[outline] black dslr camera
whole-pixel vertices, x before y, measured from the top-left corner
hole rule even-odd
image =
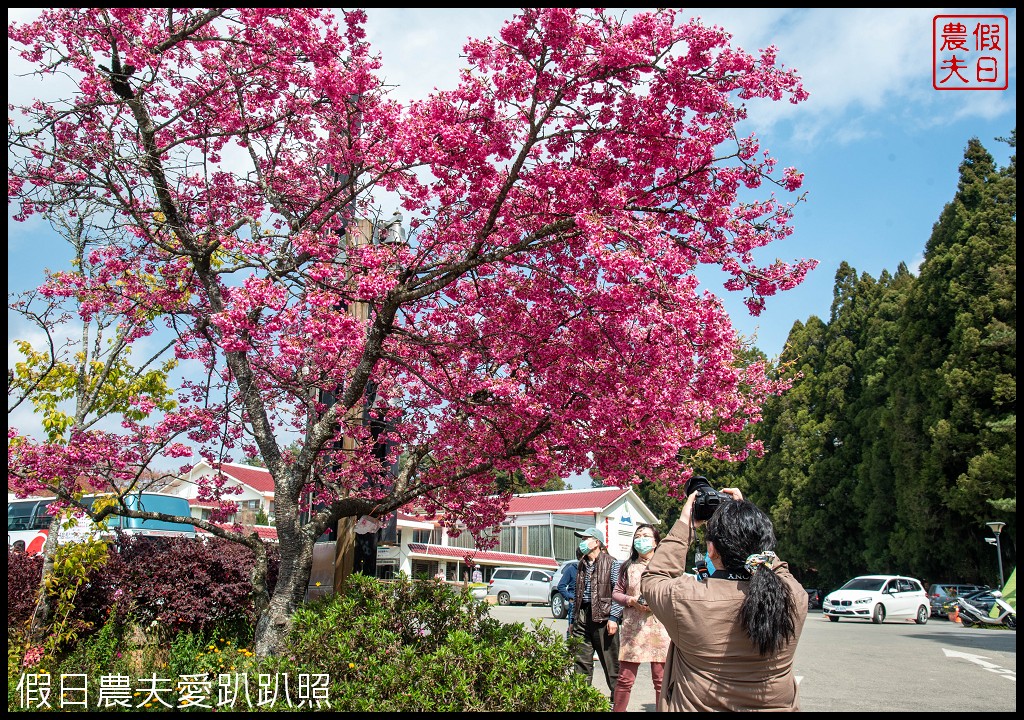
[[[700,476],[693,476],[688,481],[685,488],[686,497],[697,491],[692,508],[692,520],[697,521],[707,521],[722,503],[732,500],[731,496],[715,490],[710,484],[706,477]]]

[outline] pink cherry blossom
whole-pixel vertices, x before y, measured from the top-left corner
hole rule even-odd
[[[718,297],[698,291],[696,273],[703,264],[726,271],[725,291],[741,292],[754,315],[773,294],[796,286],[816,263],[798,259],[758,266],[754,253],[789,236],[802,175],[791,167],[776,177],[775,161],[753,136],[737,137],[747,98],[801,101],[807,96],[796,73],[777,66],[775,47],[753,55],[731,46],[727,32],[659,10],[622,22],[609,12],[529,7],[507,22],[497,38],[470,40],[463,49],[469,64],[458,85],[404,106],[391,100],[363,31],[362,11],[332,14],[318,9],[61,8],[44,11],[37,22],[9,26],[9,39],[42,75],[66,73],[77,87],[64,101],[19,107],[9,130],[9,201],[17,219],[63,208],[67,198],[85,196],[109,212],[104,237],[91,257],[96,274],[54,273],[44,289],[53,301],[73,302],[81,320],[112,313],[138,325],[129,342],[167,334],[184,375],[176,405],[158,420],[126,420],[119,432],[79,432],[58,450],[27,438],[9,450],[9,474],[21,491],[87,476],[113,482],[159,453],[180,457],[186,444],[214,464],[257,447],[274,481],[283,574],[268,612],[290,612],[305,592],[312,541],[342,516],[383,515],[409,503],[480,533],[500,522],[507,498],[495,495],[494,473],[517,471],[533,484],[592,469],[613,485],[660,481],[677,490],[693,470],[677,463],[682,448],[735,460],[762,449],[746,438],[765,398],[786,389],[762,364],[744,365],[739,339]],[[399,196],[405,242],[380,242],[387,231],[373,202],[374,187]],[[222,484],[214,478],[202,493],[232,506]],[[258,647],[267,652],[280,637],[262,624]],[[301,449],[295,456],[280,449],[297,435]],[[311,507],[312,522],[300,526],[298,511]]]

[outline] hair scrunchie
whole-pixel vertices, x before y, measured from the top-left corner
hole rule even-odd
[[[749,555],[744,564],[744,568],[748,573],[753,574],[756,568],[762,565],[771,565],[777,556],[773,551],[764,551],[763,552]]]

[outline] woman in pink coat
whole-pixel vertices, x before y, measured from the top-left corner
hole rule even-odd
[[[639,524],[635,531],[630,557],[623,565],[612,598],[624,607],[621,624],[618,631],[619,639],[619,674],[613,695],[613,712],[627,712],[632,689],[641,663],[649,662],[656,699],[660,696],[665,662],[671,641],[663,625],[652,613],[640,591],[640,579],[660,540],[660,532],[651,524]]]
[[[658,707],[659,711],[714,711],[799,710],[799,695],[793,669],[794,655],[807,612],[807,594],[774,553],[775,537],[771,520],[756,505],[743,500],[739,489],[729,488],[721,491],[734,501],[723,501],[707,523],[707,555],[718,570],[705,581],[684,573],[688,548],[692,540],[691,516],[695,492],[688,497],[679,520],[658,547],[641,579],[641,590],[655,616],[662,621],[672,641],[665,669],[664,685]]]

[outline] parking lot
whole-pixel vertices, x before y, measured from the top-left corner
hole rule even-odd
[[[817,609],[808,615],[796,656],[796,673],[800,687],[802,711],[962,712],[977,711],[1016,711],[1016,631],[969,628],[941,619],[933,619],[923,626],[910,621],[890,621],[876,626],[867,621],[845,620],[830,624]],[[494,606],[491,615],[504,622],[520,622],[530,627],[534,617],[563,635],[568,622],[551,618],[549,607]],[[634,688],[630,709],[636,711],[655,711],[649,668],[643,666]],[[594,685],[607,693],[599,663],[595,667]]]

